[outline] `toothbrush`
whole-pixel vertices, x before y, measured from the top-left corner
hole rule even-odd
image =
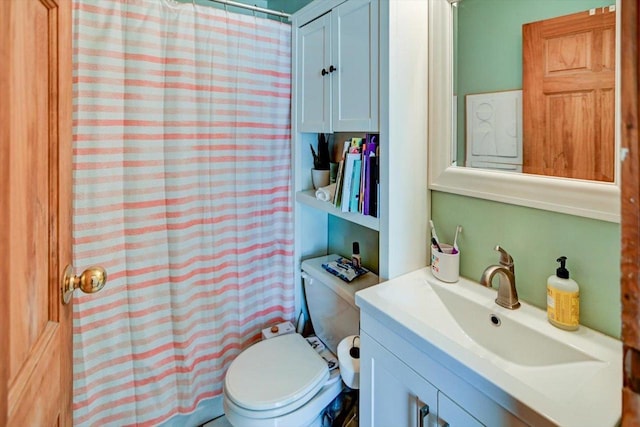
[[[429,226],[430,224],[432,238],[435,239],[437,245],[438,244],[439,246],[439,239],[436,232],[434,224],[432,220],[429,220]]]
[[[457,244],[458,233],[462,232],[462,227],[461,225],[457,225],[455,234],[454,238],[453,247],[455,251],[455,253],[457,253],[459,252]]]
[[[435,237],[432,237],[431,239],[431,243],[437,248],[440,253],[443,253],[443,251]]]

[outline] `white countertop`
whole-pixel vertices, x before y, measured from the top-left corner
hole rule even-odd
[[[456,371],[463,379],[509,410],[526,406],[554,424],[565,426],[587,427],[613,426],[620,420],[621,410],[622,366],[622,343],[617,340],[581,325],[577,331],[569,332],[554,327],[547,321],[546,312],[523,302],[519,309],[509,310],[495,304],[496,291],[482,286],[475,282],[462,278],[457,283],[449,284],[435,279],[428,267],[363,290],[356,294],[356,303],[362,311],[382,320],[383,324],[446,367],[459,366],[468,368]],[[539,351],[541,362],[514,363],[490,350],[491,345],[484,346],[469,336],[456,320],[456,313],[452,313],[442,298],[444,294],[475,301],[502,318],[504,326],[527,329],[553,341],[529,352],[535,354]],[[584,355],[586,359],[567,363],[554,363],[541,361],[556,356],[549,353],[555,344]],[[500,332],[496,331],[496,339],[500,339]],[[489,321],[488,317],[477,322]]]

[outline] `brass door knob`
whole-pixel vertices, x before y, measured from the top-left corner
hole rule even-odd
[[[73,265],[67,265],[64,272],[61,282],[63,304],[68,304],[75,289],[79,288],[86,293],[94,293],[100,291],[105,285],[107,281],[107,274],[105,269],[99,266],[94,266],[87,269],[79,276],[73,274]]]

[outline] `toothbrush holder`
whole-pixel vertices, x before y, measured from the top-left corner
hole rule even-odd
[[[451,283],[457,282],[459,278],[459,273],[460,251],[453,253],[454,249],[452,245],[440,243],[440,247],[442,251],[441,253],[435,245],[431,245],[431,271],[436,278],[444,282]]]

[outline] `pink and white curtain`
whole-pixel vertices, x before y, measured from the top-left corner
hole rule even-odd
[[[220,395],[226,368],[240,351],[258,338],[261,328],[278,321],[294,319],[294,309],[290,134],[291,32],[288,24],[170,0],[74,0],[74,264],[80,269],[96,264],[108,269],[108,285],[95,295],[76,294],[74,309],[74,424],[80,426],[158,425],[176,415],[192,412],[201,401]]]

